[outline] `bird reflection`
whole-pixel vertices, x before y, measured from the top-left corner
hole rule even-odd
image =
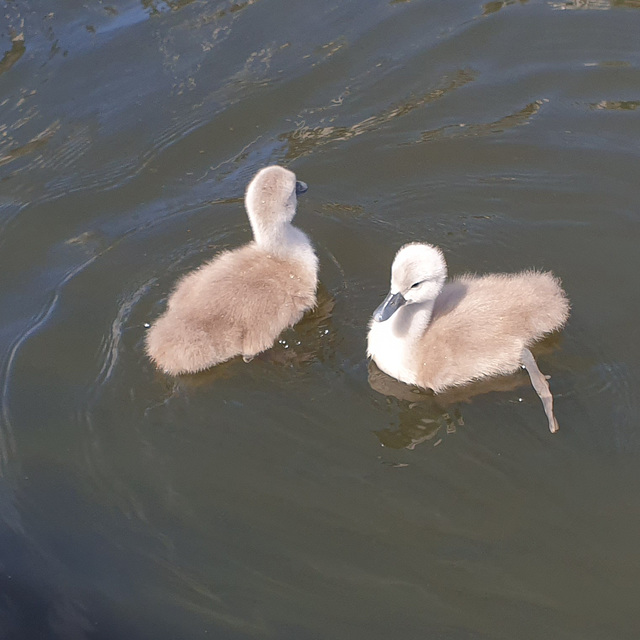
[[[525,370],[521,370],[513,374],[479,380],[463,386],[450,388],[438,394],[426,389],[400,382],[381,371],[374,362],[370,361],[368,365],[368,382],[372,389],[388,397],[392,397],[398,399],[398,427],[394,429],[383,429],[374,432],[383,446],[395,449],[413,449],[423,442],[431,442],[433,447],[439,445],[444,438],[455,433],[458,428],[464,427],[464,419],[459,405],[471,403],[473,397],[495,392],[509,392],[522,387],[530,387],[530,380]],[[535,346],[532,350],[536,357],[552,352],[557,346],[560,339],[560,333],[553,333]]]

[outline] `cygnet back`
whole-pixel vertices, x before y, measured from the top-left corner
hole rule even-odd
[[[523,347],[529,347],[545,335],[563,327],[568,316],[569,304],[559,282],[551,273],[527,271],[514,274],[490,274],[482,276],[465,275],[454,279],[444,287],[435,301],[431,321],[416,354],[415,367],[420,371],[418,384],[439,391],[451,386],[464,384],[478,378],[515,372],[521,365],[521,354]]]

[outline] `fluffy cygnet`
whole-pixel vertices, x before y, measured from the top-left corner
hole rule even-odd
[[[530,271],[515,274],[463,275],[446,284],[447,266],[439,248],[427,244],[413,243],[401,247],[393,261],[390,293],[374,313],[368,336],[368,354],[382,371],[403,382],[431,389],[436,393],[481,378],[512,373],[522,366],[526,367],[534,387],[542,399],[552,433],[558,428],[553,412],[552,399],[546,379],[540,372],[528,347],[547,334],[561,328],[569,316],[569,302],[559,282],[551,273]]]
[[[223,252],[201,267],[182,278],[169,298],[166,311],[149,329],[146,339],[146,352],[159,368],[172,375],[200,371],[239,355],[250,358],[271,347],[280,333],[298,322],[306,311],[315,307],[318,261],[309,238],[290,223],[296,213],[297,195],[307,190],[306,184],[296,181],[295,173],[278,166],[270,166],[259,171],[248,186],[245,198],[245,204],[254,237],[253,241],[237,249]]]

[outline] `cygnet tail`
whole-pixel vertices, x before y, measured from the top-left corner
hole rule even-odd
[[[547,334],[562,328],[568,319],[570,308],[569,301],[562,287],[559,279],[549,272],[536,273],[530,271],[531,285],[532,290],[529,294],[529,298],[532,302],[533,308],[530,313],[529,319],[531,331],[536,340]]]
[[[146,337],[146,351],[148,355],[157,366],[165,372],[171,375],[177,375],[201,371],[230,358],[233,354],[228,355],[220,352],[218,346],[208,333],[185,323],[177,323],[175,318],[164,316],[159,318],[149,330]]]

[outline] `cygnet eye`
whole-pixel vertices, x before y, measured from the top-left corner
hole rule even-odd
[[[415,283],[409,288],[413,289],[415,289],[417,288],[424,282],[422,281],[420,281]]]

